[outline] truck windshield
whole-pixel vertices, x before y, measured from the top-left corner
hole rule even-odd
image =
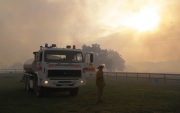
[[[51,62],[66,63],[81,63],[83,58],[82,57],[82,53],[78,51],[66,51],[60,50],[62,51],[58,50],[46,50],[44,54],[45,55],[44,57],[44,61],[47,62]]]

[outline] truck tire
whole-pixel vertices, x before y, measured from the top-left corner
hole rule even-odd
[[[29,76],[26,76],[26,89],[28,92],[32,92],[32,88],[30,86],[30,80]]]
[[[70,95],[73,96],[77,96],[78,92],[78,88],[73,88],[69,90]]]
[[[41,87],[37,85],[35,89],[36,91],[35,92],[37,97],[42,97],[43,96],[43,92],[42,87]]]
[[[26,89],[27,87],[27,76],[25,74],[24,77],[25,75],[24,80],[24,90],[28,90]]]
[[[42,97],[43,95],[43,91],[42,86],[41,88],[38,84],[38,80],[36,76],[35,78],[34,83],[34,90],[37,97]]]

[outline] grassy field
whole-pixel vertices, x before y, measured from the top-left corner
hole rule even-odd
[[[34,93],[24,91],[23,85],[20,81],[23,74],[0,74],[0,113],[180,113],[180,81],[166,81],[166,82],[158,80],[153,80],[149,81],[146,79],[142,79],[137,81],[136,79],[130,79],[111,77],[105,77],[107,85],[104,90],[104,96],[105,103],[97,103],[97,90],[95,84],[95,79],[93,76],[87,77],[87,85],[80,87],[79,94],[75,97],[71,97],[68,92],[60,93],[51,93],[41,98],[37,98]]]

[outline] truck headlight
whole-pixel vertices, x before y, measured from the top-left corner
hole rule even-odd
[[[48,81],[44,81],[44,84],[48,84]]]
[[[84,80],[80,80],[80,83],[83,84],[84,82]]]

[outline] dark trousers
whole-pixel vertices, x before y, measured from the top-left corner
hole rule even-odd
[[[103,91],[104,87],[102,86],[98,86],[98,100],[102,100]]]

